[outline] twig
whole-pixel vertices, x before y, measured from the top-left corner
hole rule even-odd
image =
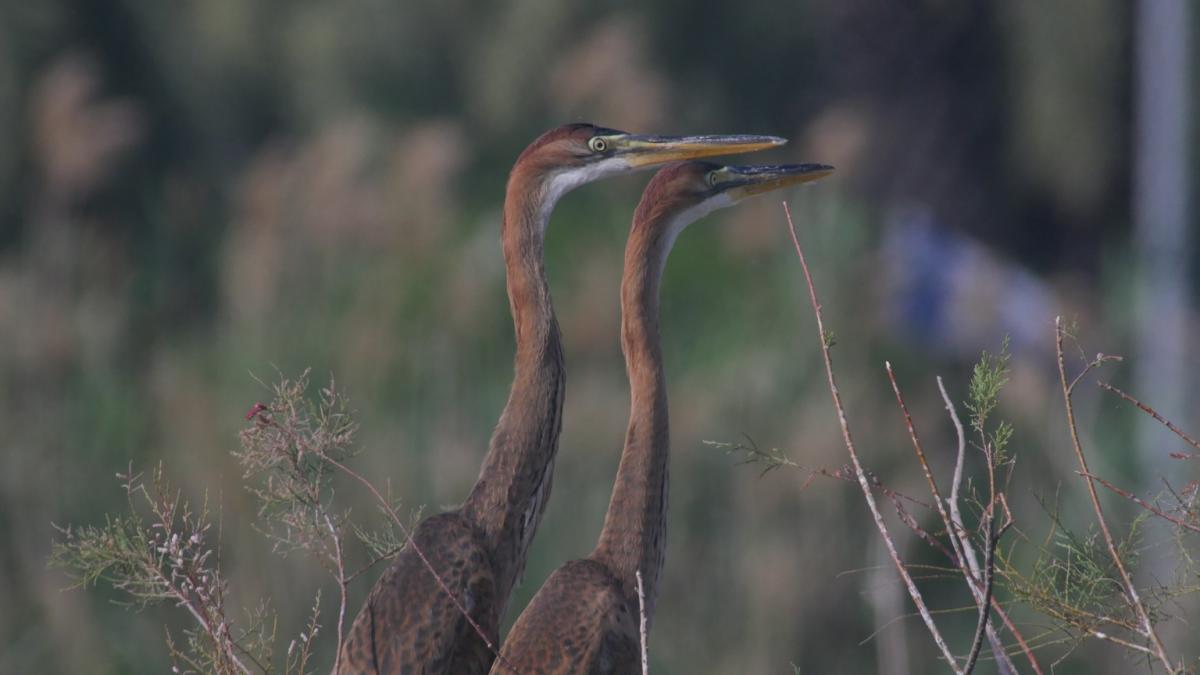
[[[954,539],[958,541],[970,570],[972,580],[979,585],[980,568],[975,550],[963,521],[961,514],[958,495],[962,480],[966,443],[964,428],[959,418],[955,407],[946,391],[942,378],[939,375],[936,379],[945,406],[956,429],[957,443],[957,458],[951,489],[951,496],[947,502],[949,506],[953,525],[949,527]],[[1032,656],[1032,652],[1027,650],[1027,654],[1035,671],[1040,674],[1040,670]],[[1006,624],[1020,640],[1020,636],[1006,620]],[[1002,492],[999,498],[1004,499]]]
[[[640,634],[640,647],[642,675],[648,675],[649,671],[648,664],[648,641],[647,618],[645,610],[645,597],[643,583],[643,578],[639,568],[635,573],[636,575],[640,622],[639,630]]]
[[[216,627],[212,626],[211,622],[186,593],[178,589],[173,584],[169,586],[172,593],[177,599],[178,605],[185,607],[193,616],[230,662],[242,673],[246,675],[250,675],[254,672],[245,665],[241,661],[233,651],[236,646],[228,632],[227,624],[223,623]],[[166,577],[156,567],[153,572],[164,578]]]
[[[1127,599],[1136,612],[1141,623],[1141,633],[1152,643],[1154,654],[1170,674],[1175,671],[1156,632],[1123,561],[1118,552],[1113,538],[1105,520],[1093,480],[1085,479],[1086,484],[1099,527],[1104,538],[1110,555],[1122,579]],[[1078,434],[1071,398],[1071,389],[1075,382],[1068,386],[1063,349],[1064,333],[1061,324],[1061,317],[1056,317],[1055,324],[1056,350],[1057,361],[1069,429],[1073,448],[1083,474],[1090,474]]]
[[[1188,435],[1152,408],[1121,390],[1105,382],[1097,382],[1097,385],[1117,395],[1136,406],[1166,427],[1190,445],[1200,451],[1200,442]]]
[[[920,593],[900,558],[877,506],[865,473],[859,461],[835,379],[821,309],[809,269],[800,244],[788,204],[783,202],[784,211],[793,243],[802,267],[816,321],[828,383],[839,421],[844,442],[849,454],[865,500],[890,556],[921,616],[948,665],[959,675],[963,675],[955,658],[938,630]]]
[[[1163,484],[1165,488],[1180,505],[1180,506],[1189,511],[1196,508],[1197,499],[1200,498],[1200,480],[1193,480],[1186,484],[1182,490],[1184,494],[1180,494],[1170,483],[1165,477],[1160,477],[1160,480]],[[1183,495],[1188,495],[1186,499]]]
[[[1019,631],[1000,602],[993,596],[991,600],[992,609],[1002,621],[1028,660],[1031,667],[1037,675],[1043,675],[1039,663],[1036,659],[1031,648],[1023,636]],[[1016,673],[1015,665],[1013,666],[1012,673]]]
[[[1000,539],[1008,528],[1013,524],[1011,513],[1008,514],[1007,520],[998,530],[994,529],[994,502],[989,507],[987,548],[985,554],[983,599],[980,605],[979,618],[971,649],[963,673],[969,673],[973,670],[981,648],[984,635],[988,627],[988,613],[987,609],[993,598],[995,566],[994,557],[996,548]]]
[[[326,460],[366,487],[385,508],[386,512],[404,535],[408,546],[412,548],[460,613],[493,653],[504,668],[513,673],[517,672],[500,653],[498,648],[474,619],[451,590],[421,549],[417,546],[410,529],[406,527],[388,502],[378,491],[371,482],[360,474],[334,459],[325,456]]]
[[[951,528],[951,532],[958,538],[971,569],[973,575],[978,576],[978,562],[973,548],[967,535],[964,527],[959,504],[959,490],[961,485],[965,460],[966,441],[964,428],[958,416],[956,409],[946,391],[942,378],[938,375],[937,380],[939,389],[956,431],[957,443],[956,462],[952,482],[949,503],[950,512],[955,526]]]
[[[903,399],[890,363],[885,361],[885,367],[900,409],[904,417],[914,449],[916,455],[929,486],[930,492],[937,509],[950,536],[951,546],[957,559],[955,563],[962,568],[962,554],[956,538],[953,534],[953,526],[943,504],[941,495],[924,453],[910,413]]]
[[[997,544],[1004,531],[1012,524],[1011,513],[1008,513],[1008,520],[998,532],[995,526],[995,506],[997,502],[997,494],[995,476],[996,454],[991,442],[985,436],[982,418],[981,417],[977,427],[981,438],[981,447],[984,453],[988,477],[988,502],[983,514],[983,521],[985,556],[983,571],[984,582],[983,601],[979,603],[979,617],[971,648],[963,672],[970,673],[973,669],[982,645],[982,640],[989,621],[988,605],[992,597],[994,579],[994,555]]]
[[[956,463],[952,482],[949,506],[953,524],[950,528],[950,538],[959,542],[973,582],[971,589],[978,599],[982,589],[977,587],[979,571],[978,562],[974,548],[963,525],[959,504],[959,491],[962,480],[966,444],[965,431],[954,405],[947,392],[942,378],[939,375],[936,379],[941,396],[956,431],[957,445]],[[992,598],[991,603],[993,608],[1017,641],[1035,673],[1042,675],[1039,663],[1025,640],[998,601]],[[1007,665],[1015,671],[1015,667],[1010,661]]]
[[[899,501],[898,494],[881,486],[881,490],[888,497],[901,521],[923,541],[946,556],[952,564],[958,567],[960,558],[952,551],[948,549],[933,535],[920,526],[916,520],[903,506]]]
[[[1092,637],[1102,640],[1111,642],[1124,648],[1143,653],[1152,657],[1156,656],[1155,652],[1145,646],[1130,642],[1115,636],[1099,631],[1092,631],[1088,634]]]
[[[347,576],[346,581],[349,583],[359,576],[367,572],[380,562],[391,559],[402,550],[403,546],[398,546],[391,549],[386,553],[376,556],[371,560],[355,571]]]
[[[995,545],[998,541],[998,537],[990,537],[991,543],[987,548],[985,559],[985,574],[983,600],[979,605],[978,619],[977,624],[963,672],[969,675],[975,667],[989,623],[989,616],[988,607],[992,598],[994,579],[994,564],[993,560]]]
[[[1108,481],[1094,474],[1079,472],[1081,475],[1101,483],[1105,487],[1116,494],[1127,499],[1160,517],[1180,526],[1196,532],[1200,532],[1200,527],[1178,518],[1170,515],[1126,490],[1120,488]]]
[[[215,649],[214,658],[228,660],[229,666],[246,675],[251,675],[254,671],[243,663],[235,652],[239,647],[230,634],[229,623],[225,620],[223,595],[224,587],[218,564],[209,583],[196,577],[191,569],[181,567],[177,562],[168,575],[162,568],[162,560],[173,554],[164,548],[159,548],[156,560],[143,564],[143,571],[147,576],[156,577],[163,588],[167,590],[166,596],[173,597],[177,605],[185,608],[196,620],[212,642]],[[132,495],[138,488],[146,496],[161,532],[171,532],[180,503],[179,492],[173,497],[158,491],[154,497],[146,490],[144,483],[134,486],[141,474],[134,475],[131,466],[125,477],[125,489],[132,509]],[[184,522],[188,520],[188,506],[183,504]],[[156,487],[162,471],[161,462],[156,477]],[[207,585],[210,591],[206,593],[196,592]],[[247,657],[253,660],[253,655],[246,653]]]
[[[164,539],[163,546],[156,549],[157,555],[155,560],[144,565],[143,570],[147,575],[157,577],[170,596],[175,598],[178,606],[184,607],[198,622],[215,646],[214,658],[228,660],[229,666],[246,675],[255,672],[243,663],[236,653],[239,646],[230,633],[230,625],[224,615],[224,596],[225,584],[220,574],[220,544],[217,548],[218,562],[211,574],[211,580],[196,577],[195,570],[178,562],[172,564],[171,574],[167,574],[162,568],[163,560],[179,554],[169,549],[165,533],[171,532],[181,505],[181,493],[177,490],[173,497],[161,485],[163,468],[161,461],[155,475],[155,494],[151,495],[140,478],[142,474],[133,474],[131,462],[127,472],[123,478],[127,496],[132,512],[134,491],[139,489],[149,502],[151,511],[157,519],[157,525]],[[183,502],[182,519],[185,527],[189,520],[189,506]],[[258,666],[262,667],[249,652],[243,649],[243,653]],[[203,512],[207,513],[207,501]],[[202,591],[207,585],[209,592]],[[217,661],[218,670],[222,664]],[[194,525],[199,528],[199,520]]]
[[[1015,668],[1004,649],[1003,644],[995,630],[986,620],[988,607],[991,599],[990,581],[984,583],[985,589],[981,590],[975,587],[977,582],[964,559],[958,536],[943,503],[941,495],[925,455],[911,415],[903,398],[890,363],[885,361],[886,370],[900,409],[903,415],[918,460],[929,486],[930,492],[945,526],[955,558],[953,562],[963,575],[981,613],[981,618],[973,644],[980,643],[984,633],[986,632],[992,652],[1001,672],[1005,674],[1015,673]],[[969,658],[963,673],[968,673],[973,669],[974,659]],[[972,652],[977,659],[978,650],[973,645]]]
[[[347,605],[347,591],[348,581],[345,570],[341,537],[338,530],[327,513],[324,516],[324,521],[332,536],[335,549],[335,562],[337,570],[337,578],[339,586],[340,598],[337,625],[337,650],[335,654],[335,662],[332,673],[340,673],[341,656],[343,641],[344,621]]]

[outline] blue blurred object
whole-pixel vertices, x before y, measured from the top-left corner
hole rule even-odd
[[[881,245],[884,313],[893,332],[930,350],[958,358],[972,358],[1006,334],[1010,338],[1012,352],[1047,352],[1056,308],[1062,305],[1051,286],[1021,265],[1001,258],[981,243],[946,226],[925,206],[908,206],[893,210],[886,219]]]

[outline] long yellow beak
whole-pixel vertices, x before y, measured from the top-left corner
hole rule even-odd
[[[796,164],[794,165],[748,166],[727,166],[714,172],[715,176],[714,190],[726,192],[736,201],[755,195],[821,179],[833,173],[834,167],[821,164]]]
[[[640,168],[676,161],[706,157],[752,152],[777,147],[786,143],[786,139],[774,136],[746,135],[659,136],[643,135],[622,135],[610,137],[616,155],[621,156],[633,167]]]

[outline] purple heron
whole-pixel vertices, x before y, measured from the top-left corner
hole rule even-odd
[[[547,502],[560,430],[565,378],[562,342],[544,270],[543,237],[554,205],[569,190],[596,180],[681,159],[747,152],[781,145],[785,140],[768,136],[643,136],[585,124],[570,124],[546,132],[521,153],[511,171],[506,188],[501,234],[508,296],[516,334],[515,374],[508,399],[495,429],[477,481],[460,508],[426,518],[416,526],[411,544],[401,551],[375,585],[351,627],[338,659],[339,673],[484,673],[494,660],[500,620],[513,587],[523,572],[526,556]]]

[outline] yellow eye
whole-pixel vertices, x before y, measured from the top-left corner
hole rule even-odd
[[[608,148],[607,142],[602,138],[597,136],[590,139],[587,146],[594,152],[599,153],[605,152]]]
[[[706,174],[705,181],[709,187],[715,187],[717,180],[717,175],[716,171],[711,171]]]

